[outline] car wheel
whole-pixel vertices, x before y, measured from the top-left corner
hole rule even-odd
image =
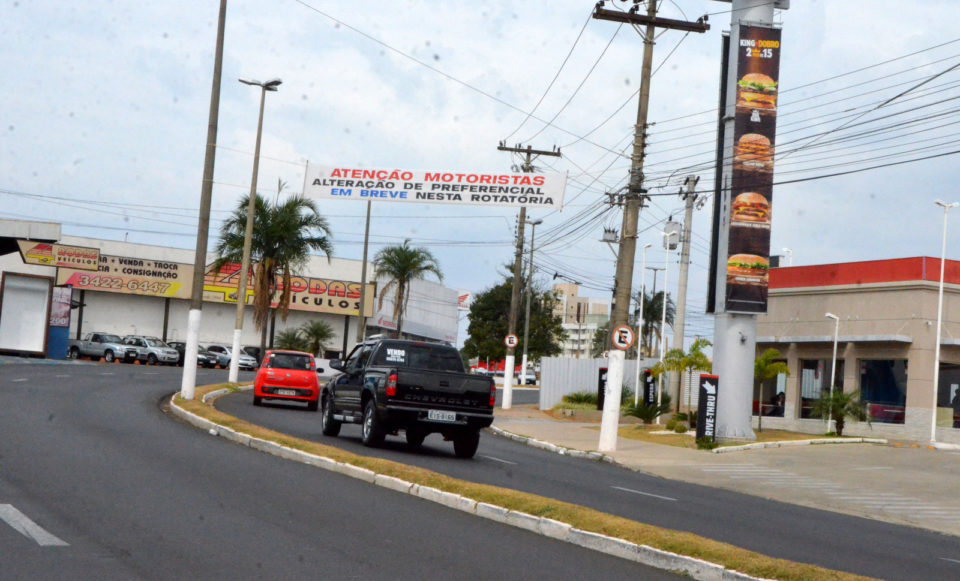
[[[319,402],[315,401],[312,401],[307,403],[307,409],[310,411],[316,412],[318,409]]]
[[[256,406],[262,406],[262,397],[258,396],[255,395],[253,399],[253,405]]]
[[[480,437],[479,431],[460,433],[454,440],[454,449],[455,455],[459,458],[471,458],[475,455],[478,448]]]
[[[113,352],[114,351],[108,350],[104,352],[104,360],[108,363],[113,363],[115,360],[115,356]]]
[[[332,402],[330,397],[323,397],[321,424],[322,433],[326,436],[330,436],[334,437],[339,434],[341,426],[341,422],[336,420],[333,416],[334,412]]]
[[[420,447],[423,443],[427,434],[424,430],[416,428],[409,428],[405,431],[406,441],[409,448],[415,449]]]
[[[147,361],[148,365],[157,365],[158,360],[155,354],[150,353],[152,354],[148,354]]]
[[[68,357],[69,359],[78,360],[80,357],[80,353],[78,348],[76,347],[71,347],[68,352]]]
[[[362,429],[362,443],[368,447],[377,447],[382,443],[385,437],[385,432],[381,422],[378,418],[376,412],[376,406],[373,399],[369,399],[364,410]]]

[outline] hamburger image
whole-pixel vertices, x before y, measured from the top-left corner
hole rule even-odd
[[[764,227],[769,228],[770,222],[770,205],[766,197],[756,192],[746,192],[737,195],[732,204],[731,211],[731,223],[734,225]]]
[[[763,111],[772,111],[776,109],[777,91],[778,83],[766,74],[758,73],[747,73],[738,82],[738,93],[736,106],[739,108],[756,109]]]
[[[727,268],[727,285],[745,285],[766,286],[768,282],[768,278],[769,262],[767,258],[759,255],[749,254],[735,254],[728,257]]]
[[[734,149],[734,170],[767,173],[772,173],[773,167],[774,150],[769,139],[763,135],[755,133],[747,133],[740,137]]]

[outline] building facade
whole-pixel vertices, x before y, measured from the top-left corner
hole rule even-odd
[[[825,421],[812,415],[812,403],[831,389],[858,393],[869,414],[870,422],[848,422],[843,434],[930,441],[932,421],[936,423],[936,441],[960,444],[960,262],[946,260],[938,385],[934,387],[934,375],[940,260],[928,257],[912,258],[770,269],[768,313],[759,317],[757,342],[758,354],[771,347],[779,351],[791,374],[764,383],[754,394],[754,413],[762,413],[764,427],[778,427],[810,433],[825,433]],[[835,336],[837,346],[835,367],[833,353]]]
[[[562,347],[560,357],[579,358],[590,358],[592,342],[597,329],[609,321],[609,301],[604,299],[588,298],[579,296],[579,285],[572,283],[553,284],[552,290],[559,299],[553,315],[562,317],[562,326],[568,336]]]
[[[90,331],[156,336],[169,341],[186,339],[193,267],[194,251],[182,249],[63,235],[59,224],[0,220],[0,271],[50,278],[55,286],[71,288],[74,308],[70,309],[69,336],[74,339]],[[293,303],[285,321],[278,315],[268,333],[268,346],[272,335],[312,320],[323,320],[334,329],[336,336],[326,344],[326,357],[342,356],[355,345],[362,261],[313,256],[292,282]],[[404,337],[455,343],[457,339],[457,291],[429,281],[413,281],[403,325]],[[231,343],[236,319],[237,269],[206,270],[200,343]],[[366,335],[396,332],[391,293],[380,301],[379,290],[386,281],[368,282]],[[51,254],[58,246],[94,251],[96,256],[92,270],[53,266]],[[251,304],[247,304],[241,342],[245,345],[260,345],[261,335],[253,323]],[[373,279],[372,266],[368,265],[368,281]],[[216,256],[208,254],[207,265],[212,264]]]

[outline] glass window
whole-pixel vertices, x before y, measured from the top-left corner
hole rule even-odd
[[[271,368],[298,370],[309,370],[312,368],[311,364],[312,358],[306,355],[287,353],[273,353],[270,358],[267,366]]]
[[[830,393],[830,376],[833,363],[833,359],[818,359],[814,360],[800,360],[800,418],[809,418],[816,417],[811,414],[813,402]],[[833,390],[842,390],[844,370],[844,360],[836,359],[836,371]]]
[[[960,365],[940,362],[939,381],[937,400],[937,426],[942,427],[960,428]]]
[[[464,372],[462,360],[457,350],[446,345],[423,343],[396,343],[388,342],[383,344],[376,354],[374,361],[374,365],[395,366],[457,372]]]
[[[907,390],[907,359],[896,359],[894,360],[860,360],[860,380],[861,400],[866,403],[870,419],[874,422],[904,424],[906,394]]]
[[[759,386],[755,386],[754,397],[760,399],[754,399],[753,406],[753,415],[760,413],[765,416],[783,417],[784,411],[786,384],[786,374],[779,374],[774,378],[758,382]],[[774,362],[786,363],[786,360],[775,360]]]

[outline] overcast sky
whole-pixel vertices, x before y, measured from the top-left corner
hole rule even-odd
[[[549,285],[555,271],[584,284],[583,295],[609,298],[615,262],[611,250],[600,241],[604,226],[620,229],[621,213],[599,202],[625,184],[639,86],[642,40],[632,28],[590,18],[594,0],[447,2],[411,1],[231,0],[228,5],[211,246],[220,222],[249,189],[260,91],[236,80],[282,78],[280,92],[267,94],[259,192],[276,195],[278,179],[288,183],[287,195],[302,190],[304,162],[384,168],[505,171],[519,160],[495,149],[500,139],[544,149],[561,146],[564,157],[537,160],[543,171],[570,172],[563,212],[532,211],[530,217],[545,220],[537,229],[537,278]],[[59,221],[67,234],[194,249],[219,1],[99,2],[1,0],[0,40],[5,86],[0,95],[0,218]],[[957,1],[797,0],[777,17],[783,27],[775,182],[807,180],[775,186],[771,253],[791,248],[794,266],[939,254],[943,213],[934,200],[960,201],[956,177],[958,141],[960,67],[919,85],[960,62]],[[675,194],[688,173],[702,176],[698,188],[707,205],[695,215],[686,336],[712,335],[712,319],[704,314],[721,34],[730,27],[729,3],[708,0],[664,1],[662,16],[692,20],[709,12],[709,33],[662,32],[656,42],[646,172],[651,194]],[[381,204],[374,207],[370,252],[408,238],[437,255],[448,287],[480,292],[502,280],[502,265],[511,261],[516,208]],[[361,258],[364,203],[325,200],[319,205],[332,224],[336,257]],[[672,195],[655,197],[641,215],[640,244],[653,243],[647,266],[664,267],[657,230],[670,215],[682,219],[682,201]],[[948,258],[960,259],[958,221],[948,234]],[[677,256],[672,257],[670,287],[676,292]],[[821,176],[873,167],[885,167],[826,179]],[[877,110],[879,104],[909,89],[913,90]],[[640,281],[639,252],[634,286]]]

